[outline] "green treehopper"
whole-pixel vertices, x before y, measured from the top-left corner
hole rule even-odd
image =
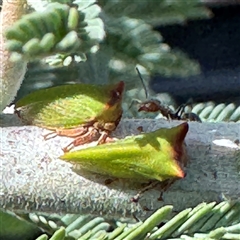
[[[48,134],[43,137],[47,139],[57,136],[65,136],[74,138],[74,140],[62,150],[66,152],[70,151],[73,147],[93,141],[98,139],[98,144],[104,143],[108,138],[111,132],[115,130],[118,125],[122,115],[122,97],[124,89],[124,82],[122,81],[116,84],[104,85],[80,84],[64,85],[36,91],[24,97],[17,102],[15,106],[15,111],[24,123],[37,126],[54,131]]]
[[[131,136],[124,139],[109,143],[75,151],[66,153],[59,158],[71,162],[80,166],[81,169],[115,178],[122,178],[135,180],[139,182],[145,182],[151,180],[156,180],[162,182],[166,180],[174,181],[178,179],[184,178],[185,174],[183,168],[187,162],[187,155],[184,140],[189,128],[187,121],[175,127],[159,129],[153,132],[140,134],[135,136]]]

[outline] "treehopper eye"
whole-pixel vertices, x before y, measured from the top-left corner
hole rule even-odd
[[[75,139],[67,146],[62,150],[66,152],[70,151],[73,147],[93,141],[98,139],[98,144],[104,143],[111,132],[115,130],[122,116],[122,97],[124,89],[124,82],[120,81],[118,84],[105,85],[77,84],[60,86],[39,90],[24,97],[15,104],[15,111],[22,121],[26,124],[34,125],[54,131],[44,136],[47,139],[57,136],[67,136]]]
[[[186,154],[184,142],[185,137],[188,131],[188,124],[186,122],[172,128],[165,128],[159,129],[153,132],[133,136],[120,140],[114,142],[87,148],[76,151],[65,153],[60,159],[78,164],[84,170],[116,178],[132,179],[142,183],[151,180],[156,180],[161,181],[184,178],[185,174],[182,167],[186,165]]]

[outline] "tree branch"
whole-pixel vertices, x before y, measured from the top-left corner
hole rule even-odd
[[[11,61],[11,53],[6,49],[5,42],[4,31],[9,27],[25,13],[25,7],[26,1],[3,1],[2,6],[2,10],[0,14],[0,112],[9,104],[13,101],[20,86],[24,77],[26,71],[27,63],[25,60],[14,62]]]
[[[143,209],[154,210],[166,204],[173,204],[177,211],[194,206],[203,201],[221,201],[223,196],[233,199],[240,198],[240,147],[233,142],[240,138],[240,123],[189,123],[190,129],[186,139],[187,150],[189,157],[189,163],[186,169],[187,175],[185,179],[177,181],[163,195],[164,201],[158,201],[160,193],[158,189],[149,190],[142,195],[138,203],[130,202],[131,198],[138,193],[140,188],[136,189],[136,183],[126,180],[115,181],[108,185],[104,184],[106,177],[93,174],[85,173],[84,177],[72,170],[72,164],[59,160],[58,157],[63,154],[61,148],[73,140],[65,137],[58,137],[45,141],[42,136],[47,131],[33,126],[22,126],[15,115],[0,115],[1,136],[0,169],[1,182],[0,187],[0,207],[17,211],[38,212],[88,213],[116,217],[129,216],[133,213],[137,216],[146,216],[152,213]],[[181,122],[175,121],[170,122],[163,120],[131,119],[123,119],[113,136],[120,137],[138,133],[137,127],[142,125],[145,132],[152,131],[158,128],[178,125]]]

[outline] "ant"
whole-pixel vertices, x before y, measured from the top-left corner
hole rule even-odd
[[[197,114],[190,112],[191,113],[186,113],[184,112],[185,108],[188,104],[189,103],[183,104],[181,104],[176,111],[172,110],[169,106],[164,104],[160,101],[155,99],[151,99],[144,102],[140,102],[137,100],[134,101],[139,103],[138,113],[139,112],[143,111],[148,112],[161,112],[161,114],[169,120],[186,120],[193,121],[202,122],[200,118]],[[138,68],[136,66],[136,69],[141,81],[145,92],[146,98],[147,99],[149,98],[147,89],[143,79],[140,72]],[[129,108],[133,105],[131,104]]]

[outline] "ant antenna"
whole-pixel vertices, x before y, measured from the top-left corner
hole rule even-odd
[[[145,91],[146,99],[148,99],[148,92],[145,84],[141,74],[137,66],[136,69],[136,70],[142,83],[144,90]]]

